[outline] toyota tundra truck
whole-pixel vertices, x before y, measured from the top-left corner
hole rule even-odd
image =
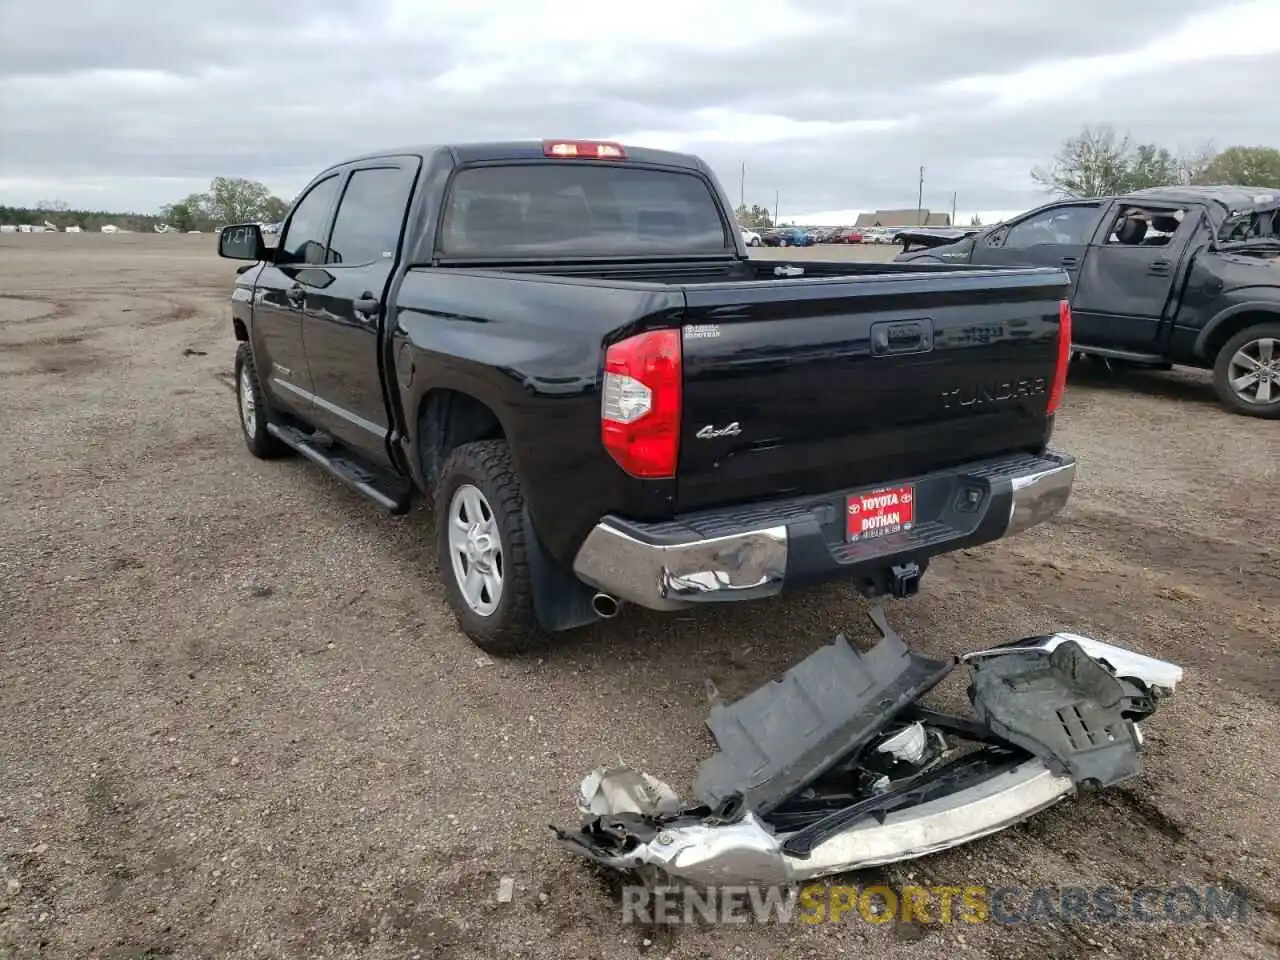
[[[300,453],[392,513],[405,513],[419,496],[431,502],[438,574],[461,628],[480,648],[500,656],[531,648],[551,635],[617,614],[628,604],[660,610],[761,599],[826,581],[842,580],[866,596],[911,596],[933,556],[1013,535],[1056,514],[1070,496],[1076,461],[1049,444],[1063,396],[1071,341],[1067,274],[1061,269],[751,259],[721,183],[698,157],[607,142],[550,140],[437,146],[375,152],[319,172],[293,204],[272,247],[257,224],[229,225],[219,234],[219,254],[240,261],[231,298],[238,408],[247,449],[258,459]]]

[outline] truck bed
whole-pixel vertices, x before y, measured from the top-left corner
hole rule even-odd
[[[1060,307],[1068,278],[1056,269],[977,269],[953,266],[802,261],[803,276],[776,278],[779,261],[685,259],[666,262],[504,265],[500,270],[453,266],[411,269],[399,294],[400,323],[421,343],[439,342],[460,385],[498,364],[524,390],[510,417],[563,424],[565,440],[516,441],[535,514],[556,506],[557,522],[583,532],[603,503],[639,521],[659,521],[693,511],[865,487],[1005,454],[1044,451],[1053,428],[1048,403],[1059,355]],[[677,470],[670,480],[634,480],[598,447],[584,449],[568,436],[591,431],[599,444],[601,368],[609,345],[643,330],[680,329],[682,389]],[[567,475],[557,457],[573,458],[581,467]]]

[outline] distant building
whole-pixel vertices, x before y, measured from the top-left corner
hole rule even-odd
[[[884,227],[890,228],[913,227],[951,227],[951,217],[949,213],[934,213],[928,210],[902,209],[879,210],[869,213],[859,214],[855,224],[855,228]]]

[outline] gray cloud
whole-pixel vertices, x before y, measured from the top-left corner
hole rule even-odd
[[[483,31],[463,33],[455,7],[424,16],[430,30],[389,29],[393,0],[227,0],[213,7],[182,0],[154,9],[124,0],[55,0],[0,7],[0,201],[31,202],[37,198],[13,193],[36,181],[42,196],[91,192],[99,204],[154,208],[222,174],[251,176],[288,195],[323,164],[366,149],[417,142],[622,133],[681,134],[719,170],[735,195],[739,163],[747,162],[749,200],[771,203],[775,189],[792,212],[914,204],[917,166],[926,165],[926,205],[944,209],[956,190],[961,209],[1017,209],[1039,200],[1026,174],[1084,123],[1108,122],[1172,146],[1280,141],[1280,126],[1267,102],[1265,57],[1207,60],[1113,81],[1062,100],[998,110],[990,96],[946,90],[945,82],[981,74],[1002,74],[1068,58],[1123,53],[1168,34],[1188,17],[1222,6],[1212,0],[1082,0],[1060,5],[1016,0],[905,5],[894,0],[810,0],[793,4],[816,22],[811,31],[785,30],[785,8],[742,3],[742,16],[758,20],[755,40],[718,49],[707,37],[694,46],[658,42],[663,31],[558,44],[554,32],[503,48]],[[750,116],[700,143],[707,114],[768,115],[801,122],[910,121],[895,129],[754,143]],[[680,32],[679,5],[652,14]]]

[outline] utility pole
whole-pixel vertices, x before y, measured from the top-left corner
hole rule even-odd
[[[773,223],[776,228],[779,224],[778,222],[779,198],[779,191],[775,191],[775,202]]]
[[[743,161],[741,165],[740,178],[740,207],[745,210],[745,161]]]
[[[953,192],[953,199],[950,224],[953,228],[956,224],[956,212],[957,192]]]
[[[918,193],[917,216],[917,226],[924,226],[922,222],[923,201],[922,203],[925,168],[922,164],[919,169]]]

